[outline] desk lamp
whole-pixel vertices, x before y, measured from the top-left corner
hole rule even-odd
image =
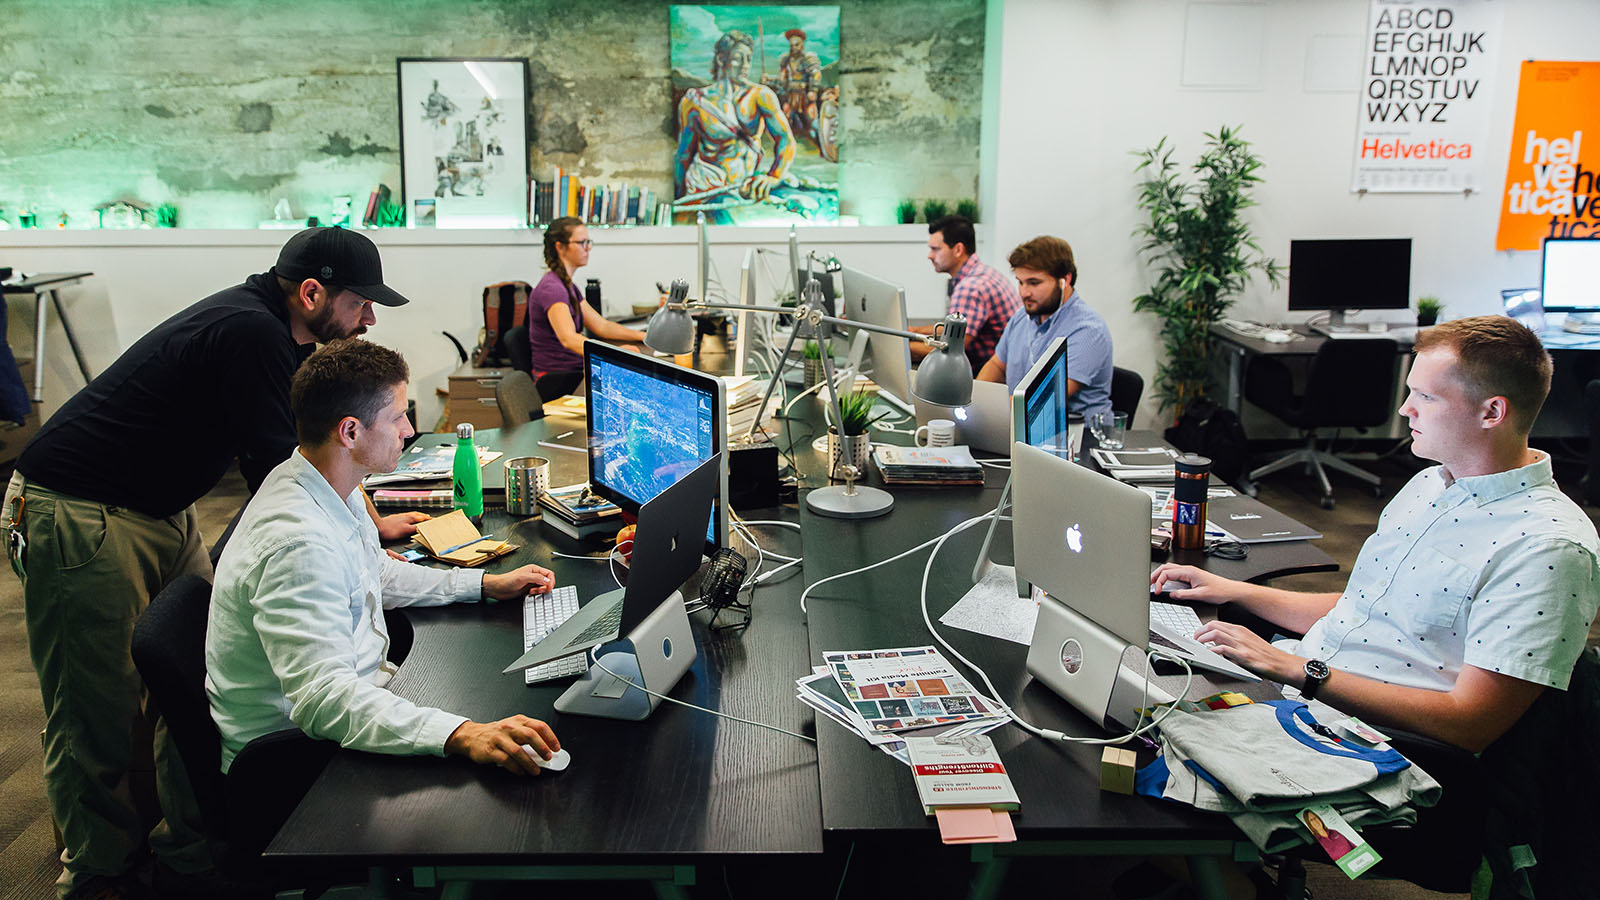
[[[667,301],[653,314],[647,326],[645,344],[658,352],[680,354],[692,351],[694,332],[690,309],[723,309],[791,314],[798,324],[810,325],[818,342],[828,347],[834,326],[870,331],[920,341],[933,348],[917,372],[912,393],[930,404],[957,407],[970,404],[973,378],[964,350],[965,317],[953,312],[928,335],[871,325],[825,315],[820,285],[814,278],[805,285],[802,302],[794,308],[712,303],[686,299],[688,284],[680,279],[674,281]],[[893,497],[884,490],[856,485],[853,479],[865,474],[845,465],[846,484],[815,489],[807,495],[807,507],[816,514],[840,518],[867,518],[887,514],[893,507]],[[822,357],[835,422],[842,422],[831,356],[825,352]],[[768,385],[758,409],[764,410],[780,380],[781,366]],[[787,364],[799,327],[791,331],[780,360]],[[759,417],[746,436],[748,440],[759,426]]]

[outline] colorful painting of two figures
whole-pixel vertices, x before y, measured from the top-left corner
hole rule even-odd
[[[829,6],[674,6],[670,9],[671,64],[677,140],[674,158],[674,215],[679,223],[692,223],[700,213],[713,224],[822,224],[838,220],[840,8]]]

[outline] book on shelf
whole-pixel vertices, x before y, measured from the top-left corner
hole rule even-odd
[[[893,446],[884,445],[874,448],[873,457],[887,484],[926,484],[983,485],[983,469],[971,455],[969,446],[963,445],[937,448]]]

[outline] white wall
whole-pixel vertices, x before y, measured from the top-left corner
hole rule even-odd
[[[192,302],[271,267],[288,231],[0,230],[0,262],[25,272],[93,271],[95,276],[61,294],[75,333],[96,375],[142,334]],[[541,234],[533,230],[459,231],[366,231],[381,248],[386,283],[412,299],[405,308],[377,308],[378,323],[367,337],[403,352],[412,368],[411,396],[417,400],[419,426],[431,428],[443,406],[434,394],[457,364],[456,351],[439,332],[447,329],[471,349],[482,325],[481,295],[484,285],[505,280],[537,280],[543,273]],[[633,302],[654,302],[654,281],[696,280],[696,229],[687,227],[592,230],[596,244],[590,264],[577,277],[600,279],[607,313],[626,316]],[[833,252],[843,262],[905,286],[911,316],[933,317],[943,312],[944,277],[934,273],[926,260],[925,226],[800,228],[801,251]],[[757,245],[786,253],[787,229],[711,227],[712,264],[728,292],[735,292],[745,248]],[[44,417],[82,385],[68,346],[48,312]],[[11,343],[20,356],[31,356],[31,307],[11,303]],[[772,279],[782,278],[787,256],[770,259]]]
[[[1285,264],[1291,238],[1389,236],[1413,238],[1412,297],[1431,293],[1444,299],[1446,318],[1500,312],[1499,289],[1539,284],[1538,253],[1496,253],[1494,245],[1521,59],[1530,58],[1585,60],[1598,58],[1593,36],[1600,33],[1600,4],[1591,0],[1507,0],[1483,174],[1484,194],[1352,194],[1350,189],[1361,60],[1354,61],[1349,93],[1310,93],[1304,87],[1308,43],[1314,35],[1361,35],[1367,26],[1367,0],[1283,0],[1242,4],[1264,13],[1260,90],[1208,91],[1180,87],[1186,16],[1191,3],[1168,0],[1003,0],[998,150],[993,161],[997,200],[992,218],[995,247],[1008,248],[1041,233],[1057,234],[1072,243],[1080,267],[1082,295],[1107,319],[1115,338],[1117,363],[1153,377],[1159,345],[1155,318],[1133,313],[1130,300],[1149,286],[1132,232],[1138,222],[1132,152],[1168,137],[1186,166],[1199,153],[1204,132],[1239,124],[1265,163],[1258,207],[1248,215],[1265,251]],[[1238,300],[1235,316],[1263,321],[1289,321],[1284,286],[1273,292],[1261,278]],[[1406,313],[1372,313],[1368,317],[1404,321]],[[1148,388],[1141,422],[1155,412]],[[1351,273],[1353,290],[1359,290],[1359,273]]]

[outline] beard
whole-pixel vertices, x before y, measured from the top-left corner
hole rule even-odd
[[[1030,315],[1033,319],[1040,319],[1054,314],[1060,307],[1064,298],[1063,292],[1059,285],[1054,289],[1050,300],[1038,305]]]
[[[327,304],[312,315],[307,321],[307,327],[318,343],[327,343],[334,340],[356,336],[366,333],[366,326],[359,324],[352,329],[347,329],[334,320],[335,306],[331,298]]]

